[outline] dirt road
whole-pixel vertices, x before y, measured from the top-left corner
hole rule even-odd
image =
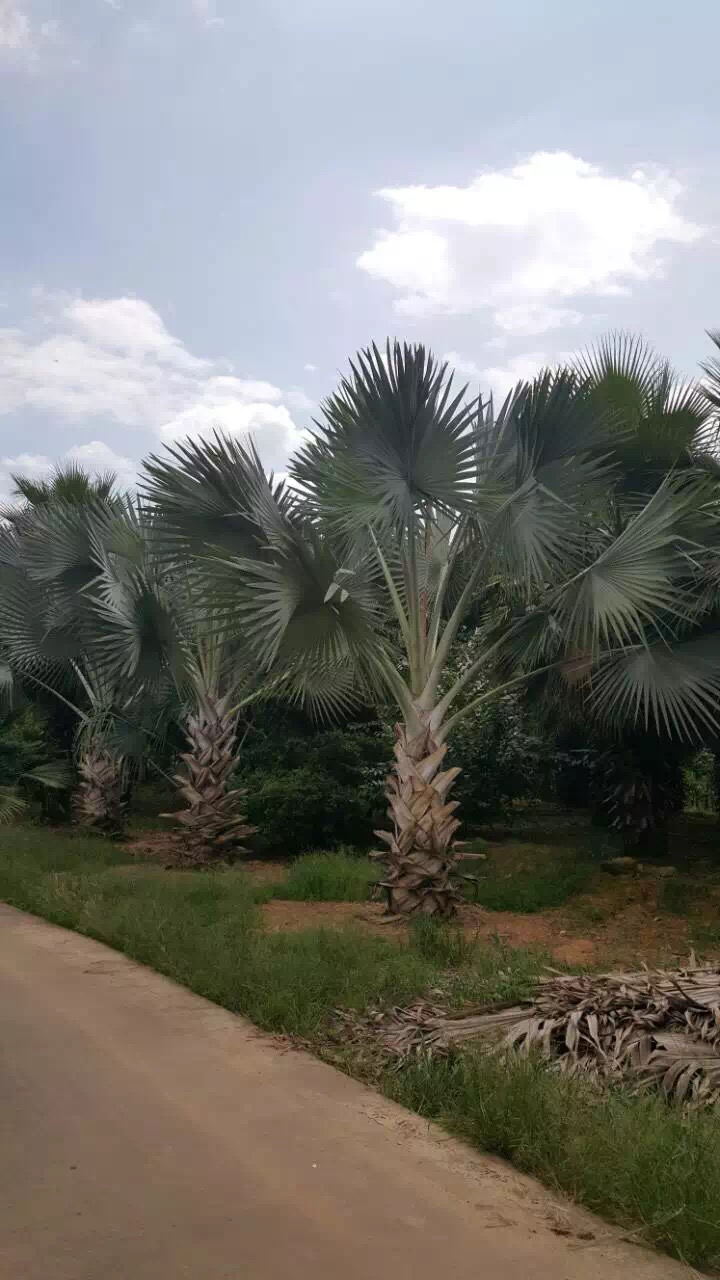
[[[624,1276],[637,1280],[669,1280],[689,1275],[685,1269],[630,1245],[608,1241],[608,1227],[563,1205],[498,1161],[480,1158],[365,1088],[302,1053],[280,1049],[242,1021],[106,948],[0,905],[0,1280],[375,1280],[602,1280]]]

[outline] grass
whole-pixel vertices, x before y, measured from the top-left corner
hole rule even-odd
[[[681,877],[672,877],[660,882],[658,889],[658,908],[671,914],[682,915],[689,915],[697,908],[703,897],[703,891],[699,885]]]
[[[534,913],[560,906],[573,896],[580,893],[586,888],[595,868],[590,861],[556,854],[543,865],[535,867],[505,869],[502,849],[487,866],[479,872],[477,882],[469,891],[470,898],[490,910]]]
[[[314,901],[366,901],[370,895],[371,885],[378,880],[378,869],[365,858],[339,852],[320,852],[308,854],[296,860],[290,867],[284,881],[273,887],[273,896],[287,900]]]
[[[121,846],[26,828],[0,830],[0,898],[110,944],[268,1030],[301,1036],[319,1053],[338,1053],[328,1034],[336,1008],[366,1009],[384,1003],[401,1004],[427,994],[456,1008],[465,1003],[515,1002],[526,994],[546,961],[540,953],[469,940],[458,931],[422,920],[412,927],[408,946],[350,928],[263,933],[255,886],[242,873],[164,874],[146,865],[119,866],[127,856]],[[378,1075],[350,1047],[343,1047],[343,1069],[377,1083],[389,1095],[483,1149],[496,1152],[604,1215],[697,1267],[720,1266],[720,1123],[713,1113],[681,1113],[657,1099],[596,1092],[581,1080],[568,1080],[527,1061],[508,1065],[468,1049],[449,1059],[426,1061]],[[367,888],[367,864],[343,855],[313,855],[296,863],[287,878],[299,896],[325,901],[332,885],[341,894],[360,893],[362,870]],[[526,881],[527,901],[548,900],[544,874]]]
[[[670,1252],[692,1266],[720,1267],[720,1156],[718,1152],[719,1125],[716,1114],[675,1111],[658,1098],[631,1098],[618,1093],[600,1094],[587,1083],[551,1073],[533,1061],[502,1062],[470,1050],[450,1059],[419,1062],[400,1072],[387,1072],[384,1091],[407,1107],[441,1123],[454,1134],[490,1152],[509,1158],[514,1164],[622,1226],[641,1231],[638,1238]]]
[[[509,859],[502,849],[481,869],[476,882],[467,889],[468,897],[491,910],[532,913],[559,906],[586,888],[594,869],[589,859],[581,860],[543,848],[544,862],[538,867],[507,867]],[[379,875],[379,870],[364,857],[339,851],[311,853],[297,859],[290,867],[284,880],[273,887],[271,896],[287,900],[314,901],[366,901]]]

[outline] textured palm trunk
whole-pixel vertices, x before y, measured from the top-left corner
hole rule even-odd
[[[241,810],[246,791],[229,788],[230,777],[236,766],[236,715],[228,710],[229,697],[219,698],[206,693],[199,700],[196,711],[188,717],[185,729],[189,750],[181,756],[185,771],[174,776],[180,793],[188,808],[178,813],[162,815],[175,818],[182,826],[177,860],[182,865],[199,867],[230,860],[240,852],[246,852],[240,842],[257,829],[247,824]]]
[[[395,764],[387,782],[388,815],[393,823],[393,832],[377,831],[377,835],[387,843],[389,849],[372,855],[385,861],[386,873],[380,885],[386,891],[388,912],[393,915],[451,917],[461,896],[455,882],[456,857],[454,835],[460,823],[454,815],[459,803],[446,798],[461,769],[442,769],[448,745],[437,741],[429,725],[430,713],[418,711],[421,731],[409,732],[405,725],[396,725]]]
[[[125,787],[121,762],[100,745],[94,745],[85,750],[77,763],[80,777],[79,787],[75,797],[75,808],[78,821],[82,825],[93,828],[111,836],[123,835],[126,819]]]

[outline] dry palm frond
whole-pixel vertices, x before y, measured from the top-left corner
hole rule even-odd
[[[462,1041],[479,1038],[490,1041],[494,1047],[525,1056],[535,1051],[564,1071],[600,1079],[628,1079],[639,1088],[657,1088],[670,1100],[705,1104],[720,1101],[720,968],[690,968],[675,971],[568,977],[556,975],[541,981],[533,998],[522,1005],[469,1010],[455,1016],[425,1003],[374,1017],[374,1024],[386,1052],[402,1060],[414,1055],[446,1053]]]

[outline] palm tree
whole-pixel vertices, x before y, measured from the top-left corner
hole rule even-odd
[[[146,554],[144,568],[119,584],[114,569],[104,568],[94,586],[101,636],[98,646],[108,677],[140,689],[140,696],[156,696],[163,683],[171,683],[175,713],[181,718],[188,749],[180,755],[181,770],[173,777],[185,808],[167,816],[181,825],[175,860],[182,865],[203,866],[227,860],[245,851],[240,842],[255,831],[242,816],[244,791],[231,786],[231,777],[237,766],[236,745],[239,713],[260,693],[254,686],[255,668],[249,666],[240,646],[227,633],[220,618],[199,598],[197,578],[175,554],[169,562],[157,556],[157,527],[146,519],[144,531]],[[167,687],[158,700],[168,704]]]
[[[682,612],[690,574],[686,545],[688,523],[702,523],[702,500],[691,486],[664,485],[616,539],[584,518],[612,480],[610,425],[595,403],[584,378],[570,370],[543,374],[512,392],[498,413],[453,388],[451,374],[422,348],[396,345],[362,352],[335,394],[325,402],[316,433],[291,464],[295,493],[266,481],[255,454],[220,438],[208,449],[189,442],[165,460],[150,460],[148,489],[177,545],[201,555],[207,594],[229,625],[242,630],[266,671],[282,668],[307,675],[306,697],[330,711],[351,697],[352,682],[392,700],[398,711],[394,764],[387,785],[391,829],[383,833],[384,888],[390,914],[450,916],[458,900],[457,804],[449,796],[459,769],[447,766],[448,743],[455,726],[482,702],[548,668],[572,671],[620,713],[629,699],[641,711],[684,716],[694,702],[711,719],[720,707],[720,657],[694,667],[693,691],[687,693],[676,661],[645,649],[645,628],[659,610]],[[447,688],[443,679],[461,627],[471,610],[479,628],[478,654]],[[482,675],[483,691],[467,696]]]
[[[717,430],[705,391],[696,381],[684,380],[640,338],[621,333],[609,335],[575,359],[574,368],[586,383],[599,412],[605,414],[613,433],[613,450],[617,465],[612,484],[602,496],[595,518],[608,536],[619,536],[672,470],[677,475],[707,466]],[[677,788],[669,784],[679,778],[682,755],[692,751],[692,743],[670,743],[665,725],[657,732],[638,732],[632,723],[588,724],[588,702],[557,679],[549,681],[551,697],[542,700],[546,723],[563,711],[568,725],[582,726],[599,755],[596,770],[599,797],[614,826],[624,832],[627,842],[662,850],[667,837],[662,827],[678,800]]]
[[[126,537],[126,513],[133,507],[124,499],[83,497],[93,486],[73,472],[80,493],[76,502],[52,497],[16,511],[0,530],[0,636],[8,665],[19,681],[50,696],[66,710],[75,726],[76,762],[79,779],[74,808],[79,821],[113,835],[123,832],[128,755],[126,726],[142,717],[138,690],[108,677],[97,646],[102,637],[91,590],[102,572],[113,574],[117,591],[125,578],[132,576],[142,543],[140,534],[134,542]]]
[[[57,466],[47,480],[35,480],[30,477],[17,474],[11,476],[14,485],[13,496],[24,501],[5,507],[0,513],[1,518],[15,523],[30,509],[36,510],[58,505],[87,506],[110,503],[117,500],[118,496],[115,491],[116,475],[108,471],[94,478],[77,464],[71,463],[65,466]]]

